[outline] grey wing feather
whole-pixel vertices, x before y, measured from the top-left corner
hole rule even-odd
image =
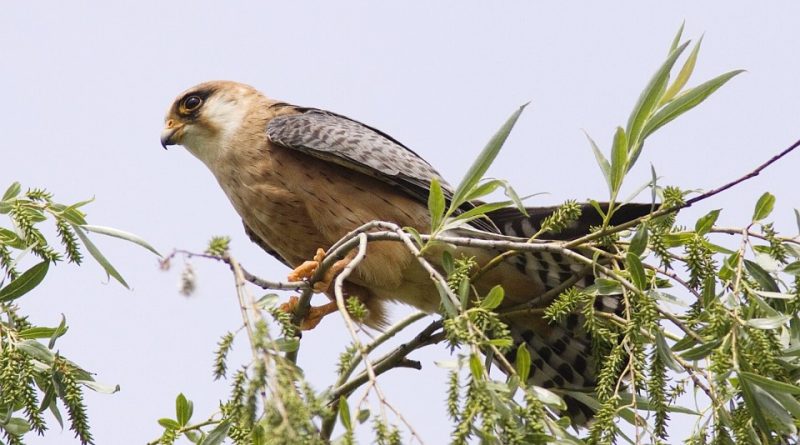
[[[338,164],[344,167],[375,178],[397,187],[422,203],[427,203],[431,181],[435,178],[439,180],[448,203],[453,194],[453,190],[434,168],[413,151],[383,132],[341,115],[313,108],[296,108],[302,114],[278,116],[272,119],[267,127],[267,135],[273,143],[305,153],[314,157]],[[478,219],[471,222],[474,227],[493,232],[498,232],[497,228],[489,219]],[[470,203],[465,203],[460,210],[468,210],[474,206]]]
[[[452,195],[452,189],[429,164],[409,149],[387,135],[351,119],[332,113],[314,109],[299,109],[305,111],[301,114],[280,116],[272,119],[267,127],[267,134],[272,142],[329,161],[400,187],[406,192],[419,199],[427,200],[430,182],[433,178],[438,178],[447,194]]]

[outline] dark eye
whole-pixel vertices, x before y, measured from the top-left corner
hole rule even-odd
[[[193,111],[200,107],[202,103],[202,99],[198,96],[188,96],[184,101],[184,109],[189,112]]]

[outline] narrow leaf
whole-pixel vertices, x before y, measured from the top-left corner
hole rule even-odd
[[[523,341],[518,347],[516,355],[515,368],[521,382],[527,382],[530,373],[531,361],[531,357],[530,353],[527,348],[527,344]]]
[[[641,94],[635,107],[629,118],[626,131],[631,146],[639,145],[640,137],[645,122],[650,116],[662,96],[669,78],[669,74],[671,70],[678,58],[690,42],[686,42],[675,49],[668,57],[659,68]],[[638,153],[631,153],[632,160],[638,157]]]
[[[49,261],[45,260],[33,266],[0,290],[0,302],[8,302],[18,298],[35,288],[43,280],[49,269]]]
[[[677,362],[661,331],[656,329],[656,352],[667,367],[676,372],[680,373],[684,371],[683,367]]]
[[[339,415],[341,423],[345,427],[347,431],[352,431],[352,421],[349,406],[345,397],[339,397]]]
[[[744,262],[745,267],[750,274],[757,282],[762,289],[771,292],[777,292],[781,291],[771,275],[755,262],[745,259]]]
[[[768,330],[777,328],[785,325],[792,317],[788,315],[782,315],[780,316],[771,317],[765,318],[755,318],[747,320],[746,324],[752,327],[759,329]]]
[[[799,260],[785,266],[783,270],[783,272],[789,274],[797,276],[800,276],[800,260]]]
[[[158,420],[158,424],[165,428],[166,429],[172,430],[176,430],[180,429],[180,426],[175,420],[167,418],[162,418]]]
[[[16,197],[20,193],[21,189],[20,183],[15,181],[8,188],[0,199],[0,201],[6,201]]]
[[[697,220],[695,227],[696,233],[701,236],[709,232],[717,220],[720,213],[721,209],[717,209],[710,212]]]
[[[701,37],[695,45],[692,51],[670,87],[665,92],[661,100],[660,105],[662,105],[666,103],[678,94],[688,81],[695,67],[700,48],[703,38]]]
[[[504,296],[504,289],[499,285],[495,285],[489,292],[485,298],[481,302],[480,306],[485,309],[491,310],[496,308],[502,303]]]
[[[739,371],[739,375],[741,379],[746,380],[771,392],[780,392],[800,395],[800,386],[790,384],[776,381],[767,377],[752,373],[743,371]]]
[[[655,113],[642,130],[642,138],[644,139],[666,124],[695,107],[704,101],[719,88],[736,75],[740,74],[744,70],[736,70],[724,74],[686,91]]]
[[[53,349],[55,345],[57,339],[67,332],[68,328],[64,314],[61,314],[61,320],[58,327],[54,331],[51,335],[49,339],[48,346],[49,349]]]
[[[497,179],[493,179],[484,182],[472,189],[472,190],[465,198],[466,201],[470,201],[478,199],[483,197],[495,191],[499,187],[503,186],[504,181]]]
[[[102,254],[81,228],[80,226],[72,225],[75,231],[93,258],[101,265],[108,275],[113,277],[126,288],[130,289],[128,285],[119,273]]]
[[[431,218],[431,229],[433,233],[438,229],[443,218],[445,209],[445,198],[438,178],[433,178],[431,182],[428,200],[428,207]]]
[[[84,225],[79,226],[83,229],[92,232],[122,239],[134,243],[143,247],[152,252],[160,257],[162,256],[158,251],[143,239],[140,237],[131,233],[108,227],[91,225]]]
[[[648,240],[648,230],[646,224],[640,224],[638,227],[636,232],[632,238],[630,243],[629,252],[630,252],[640,257],[644,252],[647,246]]]
[[[680,354],[684,359],[689,360],[698,360],[703,358],[707,356],[715,349],[720,345],[720,340],[715,340],[708,343],[702,344],[686,351]]]
[[[671,44],[668,54],[669,54],[673,53],[680,43],[680,40],[685,26],[685,22],[684,20],[679,28],[679,29]]]
[[[29,339],[30,340],[25,340],[17,344],[18,348],[30,356],[46,364],[52,364],[55,356],[51,350],[50,350],[37,340]]]
[[[207,435],[200,445],[221,445],[226,437],[230,428],[230,423],[227,421],[222,421]]]
[[[766,298],[770,298],[786,300],[792,300],[796,298],[796,294],[776,292],[760,291],[754,291],[759,295]]]
[[[77,382],[91,389],[96,392],[103,394],[112,394],[120,391],[120,385],[115,385],[113,386],[99,383],[94,381],[88,380],[78,380]]]
[[[616,194],[619,190],[623,181],[625,172],[628,172],[628,141],[624,129],[618,126],[613,139],[610,180],[612,196],[616,196]]]
[[[589,141],[597,162],[603,174],[608,187],[611,192],[611,179],[610,175],[611,171],[611,167],[609,162],[600,150],[595,142],[588,134],[584,132],[586,136]]]
[[[180,426],[186,426],[191,417],[193,410],[193,406],[192,402],[188,400],[181,392],[176,399],[176,418]]]
[[[451,208],[458,208],[464,201],[464,199],[481,179],[496,157],[514,126],[522,112],[527,105],[526,103],[513,113],[504,124],[490,140],[470,168],[455,191],[451,204]]]
[[[768,192],[765,192],[759,199],[755,207],[753,217],[753,221],[759,221],[769,216],[773,209],[776,200],[775,196]]]
[[[626,269],[630,272],[633,283],[638,289],[645,289],[647,282],[646,275],[640,258],[635,254],[629,251],[626,255]]]
[[[476,354],[470,354],[469,364],[470,370],[474,379],[479,380],[483,379],[484,368],[480,360]]]

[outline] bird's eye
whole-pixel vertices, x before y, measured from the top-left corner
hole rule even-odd
[[[193,95],[186,98],[183,104],[185,110],[189,112],[193,111],[200,107],[202,103],[202,99],[198,96]]]

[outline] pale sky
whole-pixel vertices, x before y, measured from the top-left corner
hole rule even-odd
[[[744,2],[510,2],[282,2],[140,1],[124,7],[121,2],[52,2],[6,2],[0,15],[0,51],[4,84],[0,189],[17,180],[27,187],[47,187],[64,203],[96,197],[88,208],[90,222],[136,232],[165,253],[175,248],[201,251],[211,235],[231,235],[233,252],[248,269],[266,278],[283,279],[288,271],[247,240],[237,216],[207,169],[179,146],[163,151],[158,140],[166,108],[180,91],[204,80],[225,79],[243,81],[283,101],[333,110],[384,130],[423,156],[451,182],[456,184],[484,143],[518,105],[531,101],[489,175],[510,180],[520,194],[550,193],[530,200],[529,205],[560,203],[566,199],[607,198],[606,189],[582,130],[586,130],[607,152],[614,127],[624,123],[638,95],[664,57],[679,24],[686,19],[686,37],[705,35],[694,83],[735,68],[747,69],[703,105],[660,131],[650,141],[626,185],[630,192],[648,179],[650,162],[666,184],[707,190],[742,175],[800,137],[798,117],[800,61],[799,4],[790,1],[762,3]],[[159,436],[158,417],[174,416],[174,397],[181,391],[195,402],[195,421],[215,411],[230,384],[211,381],[212,352],[220,336],[241,324],[230,273],[224,265],[194,260],[198,277],[198,292],[189,299],[177,294],[180,261],[170,272],[160,272],[154,256],[132,244],[93,237],[132,286],[131,292],[105,280],[101,269],[90,261],[80,269],[64,264],[51,271],[44,285],[19,302],[36,323],[55,326],[63,312],[71,329],[58,343],[60,352],[98,375],[96,380],[123,388],[115,395],[87,394],[88,410],[97,444],[140,444]],[[412,355],[423,362],[423,371],[395,370],[381,378],[383,390],[430,444],[444,443],[450,435],[444,412],[444,372],[432,363],[451,356],[442,345]],[[685,225],[712,209],[724,207],[719,223],[730,226],[747,224],[758,196],[768,189],[778,196],[775,216],[779,229],[796,234],[792,207],[800,207],[796,180],[800,154],[795,153],[753,180],[680,214]],[[304,337],[299,359],[311,383],[320,390],[332,381],[336,357],[348,336],[334,315]],[[51,433],[31,444],[72,444],[78,442],[51,419]],[[244,347],[230,358],[232,368],[248,359]]]

